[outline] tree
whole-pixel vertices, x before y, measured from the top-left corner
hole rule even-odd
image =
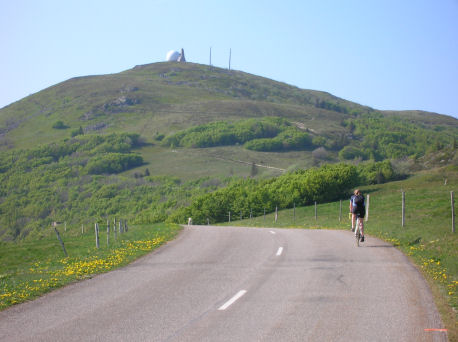
[[[71,136],[74,137],[78,135],[84,135],[84,132],[82,127],[80,125],[79,129],[75,130],[74,129],[71,133]]]
[[[345,146],[339,153],[339,158],[342,160],[351,160],[357,158],[364,158],[364,152],[357,148],[352,146]]]
[[[52,126],[52,128],[57,129],[65,129],[69,127],[67,126],[62,122],[64,121],[58,120],[60,121],[56,121]]]

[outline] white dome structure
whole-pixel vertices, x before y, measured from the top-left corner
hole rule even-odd
[[[176,62],[180,56],[180,53],[178,51],[172,50],[168,52],[166,56],[166,61],[171,62]]]

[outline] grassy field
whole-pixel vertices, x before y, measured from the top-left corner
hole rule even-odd
[[[364,195],[370,194],[370,212],[365,227],[369,239],[374,236],[390,242],[406,254],[418,267],[429,283],[444,323],[449,330],[449,340],[456,340],[458,336],[457,324],[458,290],[458,264],[457,233],[451,233],[451,214],[450,191],[457,191],[458,174],[455,168],[449,166],[448,170],[420,173],[406,180],[377,185],[362,187]],[[100,236],[102,246],[98,251],[95,247],[93,228],[82,235],[79,227],[70,227],[66,233],[61,225],[59,226],[69,257],[65,258],[55,235],[51,230],[46,238],[39,240],[25,241],[13,243],[0,243],[0,309],[31,299],[63,285],[120,267],[174,238],[181,228],[175,225],[157,224],[159,225],[132,226],[128,232],[118,237],[116,243],[112,234],[109,248],[106,243],[106,234],[103,226]],[[342,201],[342,216],[339,222],[340,202],[318,204],[316,221],[314,206],[303,207],[279,211],[277,222],[274,222],[274,214],[238,221],[232,221],[230,225],[276,227],[289,227],[307,229],[349,229],[350,225],[348,218],[348,198]],[[406,225],[401,227],[401,190],[406,192]]]
[[[146,210],[145,216],[156,216],[137,223],[165,221],[163,213],[174,206],[174,190],[165,189],[161,195],[154,181],[143,176],[178,178],[176,184],[205,181],[216,186],[225,184],[227,178],[271,178],[292,171],[341,161],[399,159],[409,160],[399,172],[409,172],[457,162],[456,151],[458,119],[432,113],[406,111],[385,113],[338,98],[328,93],[303,89],[246,73],[191,63],[155,63],[140,66],[115,74],[74,78],[33,94],[0,110],[0,240],[19,239],[39,233],[41,229],[55,220],[73,222],[84,216],[73,208],[85,208],[84,195],[90,198],[103,187],[97,207],[92,206],[93,218],[107,214],[132,219]],[[265,152],[249,150],[240,142],[231,141],[234,145],[203,148],[163,147],[168,135],[200,125],[222,121],[232,124],[249,119],[261,121],[268,117],[282,118],[312,139],[292,144],[293,136],[281,136],[283,152]],[[143,162],[130,162],[121,167],[121,160],[139,160],[138,156],[103,156],[110,148],[86,156],[84,151],[68,154],[60,152],[81,139],[98,138],[103,139],[113,134],[141,134],[133,152],[143,158]],[[99,176],[91,178],[95,170],[93,166],[107,157],[118,167],[104,167],[106,182]],[[120,193],[130,191],[150,199],[137,205],[131,205],[134,201],[119,201]],[[13,161],[28,153],[38,158],[16,170]],[[50,172],[43,176],[28,170],[36,170],[35,164]],[[107,195],[108,188],[120,190],[116,199]],[[48,144],[44,153],[35,151],[42,144]],[[201,189],[196,186],[189,191],[194,197]],[[61,171],[58,178],[53,171],[57,166]],[[221,134],[215,132],[216,141],[221,142]],[[438,160],[427,163],[433,153]],[[155,194],[141,190],[148,186]],[[188,201],[183,201],[177,200],[177,207]],[[20,185],[14,188],[13,181]]]
[[[312,166],[311,156],[311,152],[307,151],[298,151],[281,153],[269,152],[255,152],[244,149],[240,146],[224,146],[201,149],[181,148],[171,149],[158,146],[148,146],[141,149],[140,152],[144,160],[146,165],[138,168],[127,171],[123,174],[128,175],[138,172],[146,167],[160,175],[167,175],[171,174],[185,181],[193,180],[205,177],[230,177],[234,176],[246,178],[251,176],[252,163],[258,164],[256,177],[265,178],[282,175],[284,169]],[[292,159],[296,161],[295,164],[291,164]],[[268,167],[274,167],[274,169]]]
[[[26,241],[15,243],[0,243],[0,310],[15,304],[30,300],[51,290],[82,279],[89,278],[96,274],[103,273],[120,267],[153,250],[169,240],[173,239],[180,230],[180,226],[167,224],[158,224],[154,225],[136,226],[129,227],[129,231],[117,236],[116,241],[112,230],[110,237],[110,247],[107,246],[106,226],[101,226],[100,239],[100,248],[96,250],[94,228],[90,229],[81,235],[81,227],[73,227],[65,232],[63,227],[59,227],[60,233],[69,256],[65,257],[55,234],[50,228],[49,237],[39,240]]]
[[[371,186],[361,188],[365,195],[370,194],[370,208],[368,220],[365,224],[365,231],[369,237],[374,236],[391,243],[409,257],[422,273],[430,285],[444,323],[449,330],[449,341],[458,340],[458,318],[457,314],[458,304],[458,232],[452,233],[450,191],[458,192],[458,173],[451,167],[448,171],[440,171],[424,173],[420,173],[406,180]],[[231,225],[266,227],[290,227],[308,229],[349,229],[351,224],[348,215],[348,198],[342,201],[342,219],[339,223],[340,202],[336,202],[317,205],[317,220],[315,220],[315,210],[314,206],[296,208],[295,213],[293,209],[279,211],[276,223],[274,219],[274,214],[232,222]],[[405,226],[401,226],[401,191],[405,192],[406,203]]]

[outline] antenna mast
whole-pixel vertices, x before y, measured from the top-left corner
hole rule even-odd
[[[231,70],[231,49],[230,47],[229,56],[229,70]]]

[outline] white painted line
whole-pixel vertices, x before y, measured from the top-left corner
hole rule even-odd
[[[225,310],[231,305],[245,294],[246,294],[247,291],[245,290],[240,290],[239,292],[228,301],[219,308],[218,310]]]
[[[272,231],[269,232],[274,235],[276,234],[276,232]]]
[[[278,252],[277,250],[276,256],[280,256],[281,255],[283,251],[283,247],[279,247]]]

